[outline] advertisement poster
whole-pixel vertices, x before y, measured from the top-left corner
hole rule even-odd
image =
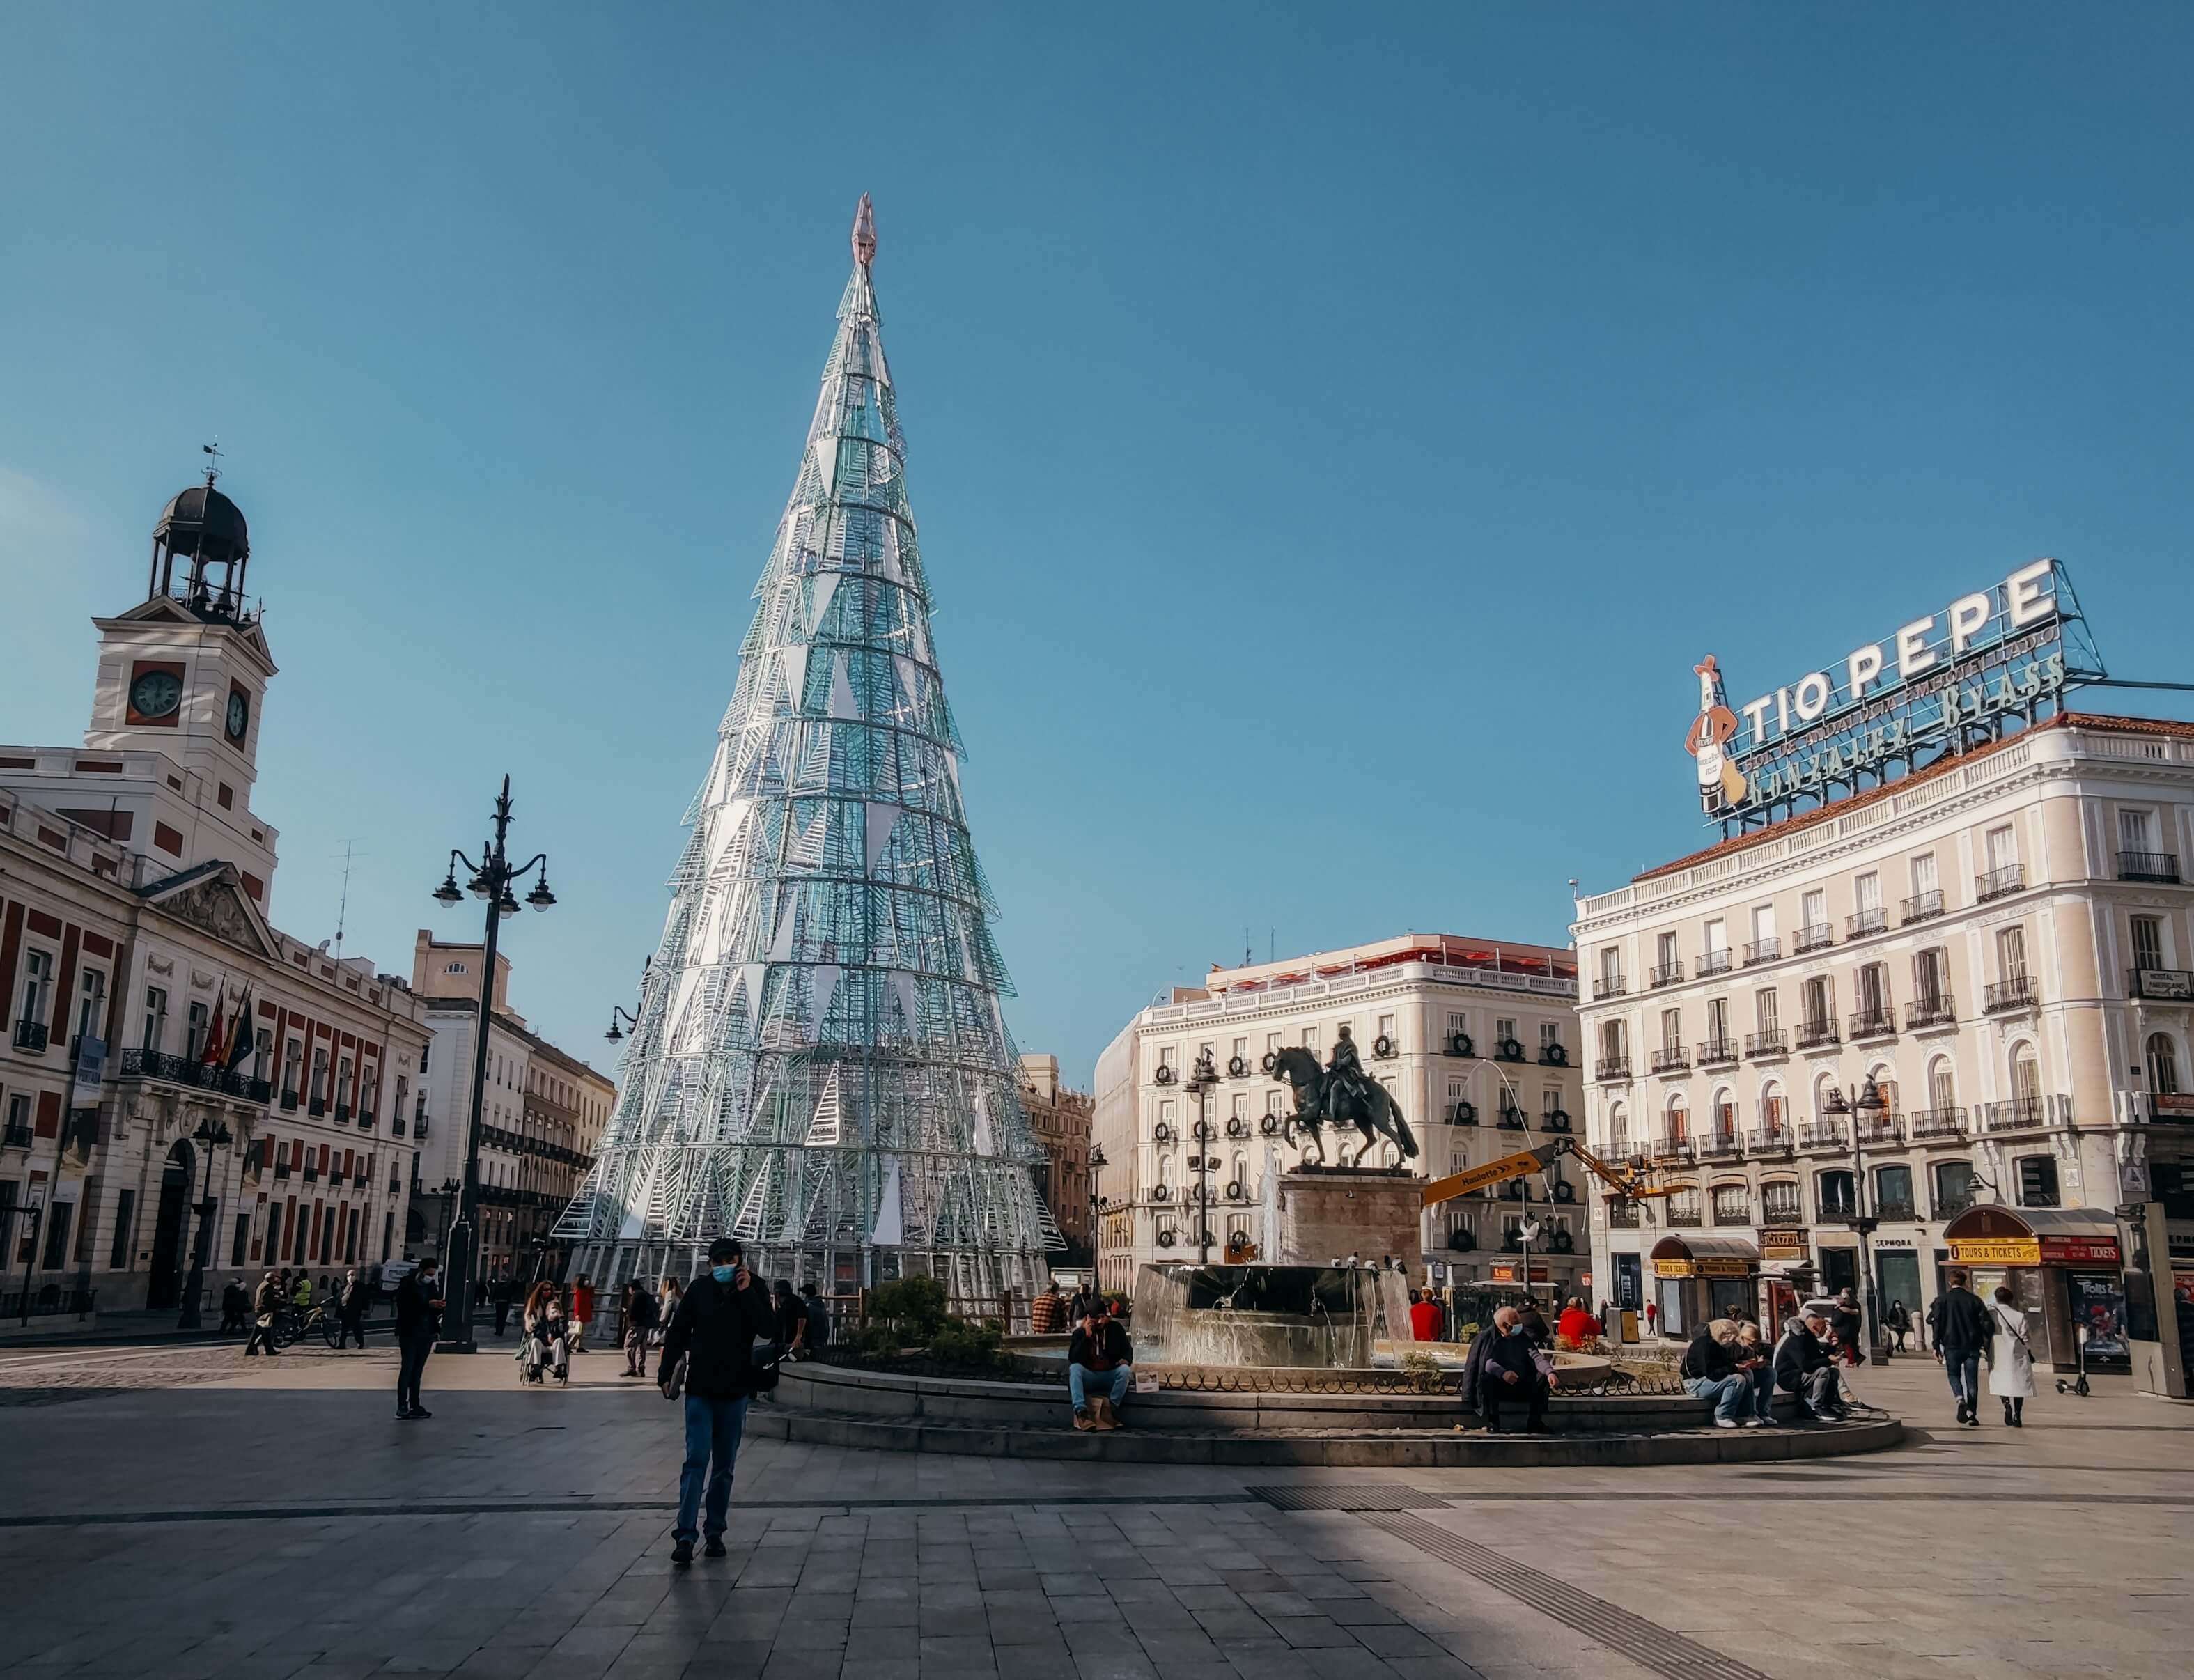
[[[2087,1355],[2088,1358],[2128,1359],[2131,1355],[2124,1339],[2125,1300],[2122,1279],[2115,1274],[2091,1273],[2067,1273],[2071,1319],[2076,1335],[2082,1326],[2088,1329]]]

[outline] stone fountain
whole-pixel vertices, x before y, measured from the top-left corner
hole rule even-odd
[[[1134,1331],[1138,1362],[1173,1366],[1361,1368],[1372,1366],[1376,1343],[1410,1340],[1407,1285],[1400,1274],[1364,1268],[1255,1263],[1243,1265],[1147,1264],[1140,1269],[1134,1293]]]

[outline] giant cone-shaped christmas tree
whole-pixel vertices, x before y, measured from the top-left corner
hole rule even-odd
[[[1042,1253],[1061,1244],[1030,1171],[1040,1159],[1019,1097],[1017,1058],[1000,1007],[1011,987],[988,924],[996,907],[972,846],[962,799],[959,740],[931,642],[929,594],[904,486],[902,440],[871,280],[874,226],[864,195],[853,228],[854,262],[795,483],[761,578],[713,762],[686,819],[691,837],[670,883],[673,900],[660,946],[648,967],[617,1103],[595,1168],[554,1234],[574,1246],[572,1267],[612,1287],[629,1276],[691,1275],[717,1234],[738,1234],[759,1272],[837,1292],[904,1275],[931,1274],[969,1311],[1035,1286]]]

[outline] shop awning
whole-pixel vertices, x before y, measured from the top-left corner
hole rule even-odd
[[[2122,1264],[2117,1224],[2113,1216],[2100,1210],[2019,1208],[1991,1205],[1970,1208],[1948,1223],[1944,1235],[1955,1263],[2011,1266],[2072,1265],[2116,1268]]]
[[[1655,1275],[1661,1278],[1704,1277],[1743,1278],[1759,1268],[1759,1249],[1748,1239],[1724,1234],[1681,1236],[1672,1234],[1659,1240],[1650,1252]]]

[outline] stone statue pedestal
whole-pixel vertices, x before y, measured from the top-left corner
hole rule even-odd
[[[1422,1180],[1406,1168],[1301,1168],[1281,1175],[1278,1195],[1278,1253],[1261,1257],[1275,1263],[1323,1266],[1353,1253],[1368,1265],[1390,1254],[1414,1271],[1421,1257]]]

